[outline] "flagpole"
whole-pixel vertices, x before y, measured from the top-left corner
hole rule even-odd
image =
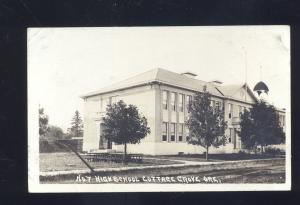
[[[246,92],[245,97],[245,103],[247,100],[247,53],[244,46],[242,46],[244,53],[245,68],[245,88]]]

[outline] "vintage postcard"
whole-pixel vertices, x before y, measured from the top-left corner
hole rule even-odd
[[[27,36],[28,62],[28,174],[29,192],[131,192],[200,191],[291,190],[291,119],[290,64],[290,26],[281,26],[230,26],[160,27],[28,28]]]

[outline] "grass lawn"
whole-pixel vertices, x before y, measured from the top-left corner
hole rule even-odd
[[[197,174],[192,174],[182,175],[188,177],[189,177],[197,175],[201,178],[204,176],[209,177],[215,177],[219,179],[223,183],[285,183],[285,167],[283,164],[275,165],[271,165],[269,166],[258,167],[246,168],[235,169],[221,170],[216,170],[205,172],[200,172]]]
[[[40,153],[40,171],[58,171],[77,170],[88,169],[84,163],[72,152],[60,152],[56,153]],[[132,167],[133,166],[147,166],[156,165],[177,164],[181,162],[179,162],[174,161],[170,160],[148,159],[143,159],[143,163],[129,163],[126,166]],[[124,167],[123,163],[107,162],[89,162],[90,165],[94,168],[111,168]]]
[[[278,156],[263,154],[255,154],[237,153],[233,153],[231,154],[209,154],[209,161],[229,161],[242,160],[261,159],[268,159],[280,157]],[[173,160],[177,160],[196,161],[206,161],[205,155],[203,154],[187,154],[183,155],[172,155],[156,156],[152,156],[155,157]],[[280,156],[283,158],[284,158],[284,156]]]
[[[86,176],[91,177],[91,182],[83,182],[86,183],[94,183],[98,184],[100,182],[97,182],[95,176],[108,177],[131,177],[140,179],[140,183],[146,183],[141,180],[144,176],[176,177],[178,176],[185,177],[199,176],[202,179],[209,177],[216,177],[222,183],[285,183],[285,159],[277,159],[275,160],[261,161],[255,162],[251,161],[237,162],[229,162],[232,164],[213,165],[209,165],[205,166],[201,165],[197,166],[186,166],[174,168],[156,168],[140,170],[135,170],[116,172],[99,172],[95,173],[83,174],[80,176]],[[71,174],[69,175],[49,177],[40,177],[41,183],[83,183],[81,182],[76,182],[77,174]],[[201,183],[207,183],[203,179]]]

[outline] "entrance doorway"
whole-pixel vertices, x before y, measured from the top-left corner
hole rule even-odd
[[[236,132],[236,128],[229,128],[230,141],[233,145],[233,148],[236,149],[237,147],[237,141]]]
[[[234,128],[233,131],[233,139],[234,149],[238,148],[237,147],[237,141],[236,132],[236,128]]]
[[[112,149],[112,142],[106,139],[105,138],[103,135],[103,133],[105,129],[105,125],[102,123],[100,123],[100,130],[99,145],[99,149]]]

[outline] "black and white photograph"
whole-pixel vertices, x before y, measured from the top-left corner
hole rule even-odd
[[[291,190],[291,142],[290,29],[289,25],[245,26],[173,26],[151,27],[93,27],[27,28],[28,151],[28,184],[29,192],[127,192],[208,191],[256,191]]]

